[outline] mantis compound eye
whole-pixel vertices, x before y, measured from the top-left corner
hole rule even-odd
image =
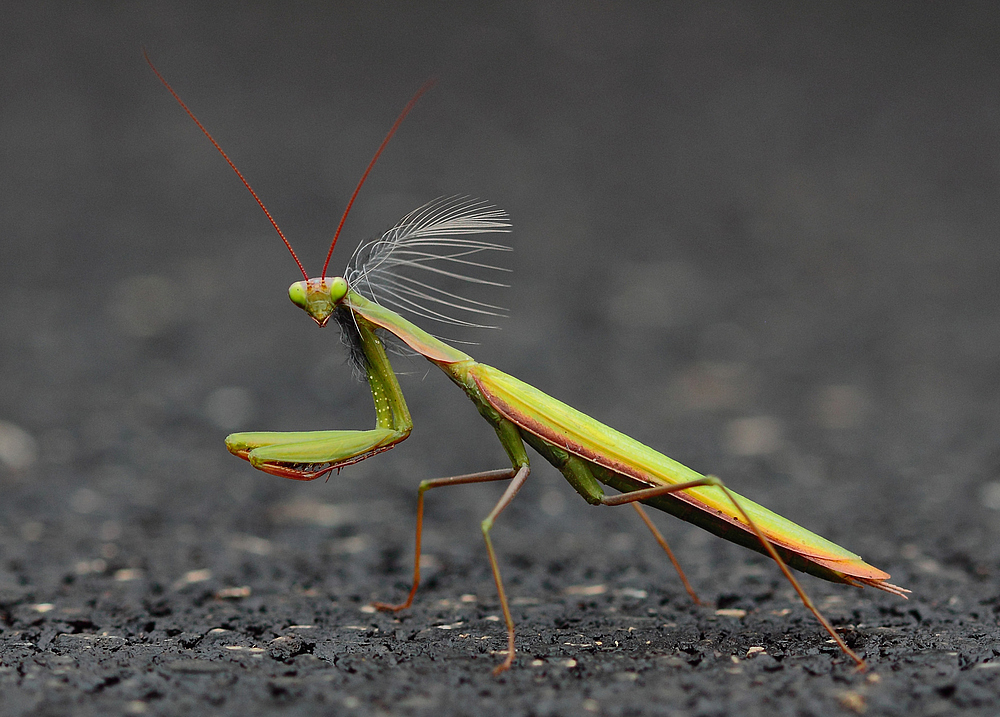
[[[329,298],[333,303],[337,303],[342,300],[347,293],[349,287],[347,281],[342,277],[338,277],[331,279],[325,279],[326,284],[329,292]]]
[[[288,291],[289,297],[293,303],[303,309],[306,309],[308,302],[308,294],[305,281],[299,281],[294,283],[290,286]]]

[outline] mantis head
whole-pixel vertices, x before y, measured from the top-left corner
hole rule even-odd
[[[339,303],[344,299],[348,291],[348,282],[342,277],[322,277],[297,281],[289,287],[289,297],[293,303],[306,311],[319,327],[323,327],[327,322]]]

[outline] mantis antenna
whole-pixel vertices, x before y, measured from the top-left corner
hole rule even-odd
[[[221,147],[174,90],[153,64],[144,48],[143,55],[152,70],[182,108],[197,125],[233,170],[256,201],[290,252],[298,267],[307,281],[309,278],[303,266],[286,237],[262,201],[237,167]]]
[[[398,128],[422,95],[436,83],[435,79],[430,79],[423,84],[407,103],[393,124],[370,161],[347,205],[335,233],[323,266],[320,276],[325,276],[335,246],[343,226],[354,202],[361,188],[379,157]]]
[[[156,76],[167,89],[181,107],[195,123],[233,170],[260,207],[286,246],[305,279],[310,279],[292,246],[279,226],[263,202],[238,168],[214,138],[183,101],[154,65],[145,49],[143,49],[143,56]],[[421,96],[436,83],[432,78],[423,84],[407,103],[393,124],[369,163],[350,198],[336,230],[325,260],[320,276],[325,276],[334,248],[354,202],[360,190],[379,157],[405,118],[413,108]]]

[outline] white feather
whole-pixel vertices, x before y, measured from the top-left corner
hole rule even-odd
[[[510,232],[510,225],[506,213],[484,202],[466,197],[449,197],[437,199],[413,211],[380,238],[361,244],[354,253],[344,276],[353,290],[378,303],[418,317],[454,325],[482,328],[497,328],[470,319],[474,317],[505,316],[505,308],[466,297],[435,285],[432,281],[453,280],[473,284],[503,287],[508,285],[493,279],[493,272],[510,272],[507,268],[477,260],[484,252],[510,252],[509,246],[469,237],[478,234]]]

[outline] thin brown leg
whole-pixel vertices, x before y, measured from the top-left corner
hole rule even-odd
[[[746,512],[729,489],[717,477],[709,476],[702,479],[679,484],[654,487],[602,498],[602,504],[611,506],[621,505],[702,486],[715,486],[721,489],[728,499],[742,516],[768,553],[777,564],[784,575],[807,608],[816,618],[843,651],[857,663],[859,669],[865,669],[865,663],[855,652],[850,649],[804,591],[772,544]]]
[[[406,600],[399,604],[393,604],[378,602],[373,603],[373,607],[382,611],[396,612],[410,607],[418,588],[420,580],[420,563],[422,540],[422,528],[424,508],[424,493],[428,490],[438,487],[488,482],[509,479],[515,476],[515,469],[502,469],[463,475],[421,481],[418,491],[414,565],[412,587]]]
[[[492,671],[495,677],[511,667],[515,653],[515,627],[503,585],[495,553],[489,533],[495,520],[499,515],[510,503],[522,487],[529,475],[529,466],[523,465],[519,469],[501,498],[481,524],[488,555],[504,617],[508,635],[508,649],[506,659]]]
[[[697,605],[703,605],[693,589],[679,563],[665,539],[648,516],[646,512],[638,502],[632,502],[631,504],[652,534],[660,546],[665,552],[679,576],[686,590],[693,601]]]

